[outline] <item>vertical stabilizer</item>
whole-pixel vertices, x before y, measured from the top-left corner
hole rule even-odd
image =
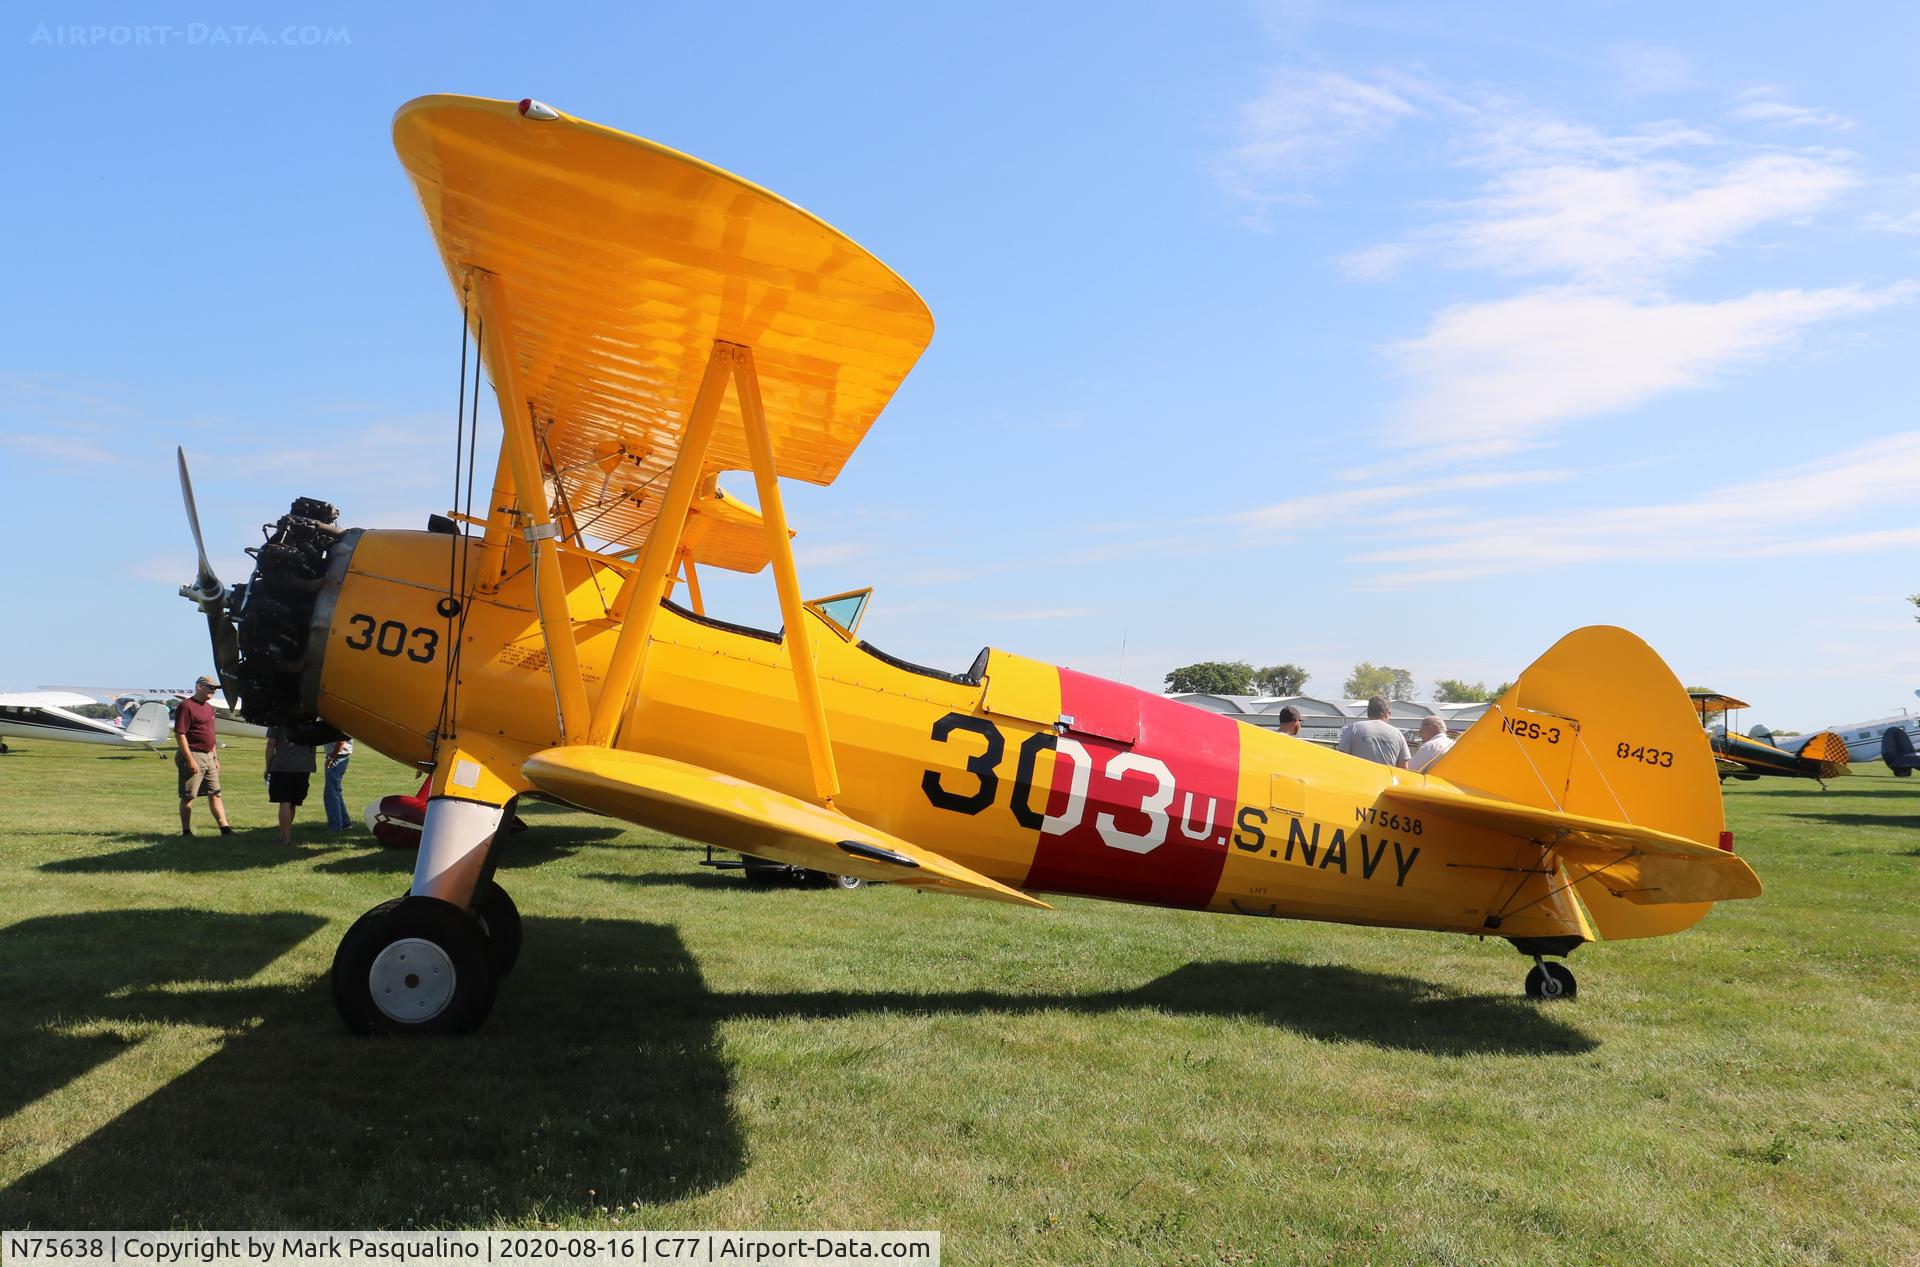
[[[1471,792],[1536,808],[1656,829],[1708,847],[1718,845],[1724,828],[1724,812],[1711,747],[1684,688],[1661,658],[1636,636],[1616,627],[1592,626],[1569,633],[1526,669],[1505,695],[1427,772]],[[1652,936],[1678,931],[1698,922],[1712,903],[1640,904],[1615,895],[1602,872],[1574,887],[1599,934],[1610,939]]]

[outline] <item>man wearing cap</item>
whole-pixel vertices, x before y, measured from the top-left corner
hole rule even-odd
[[[215,714],[210,701],[219,685],[212,676],[202,675],[196,680],[192,696],[180,702],[175,713],[174,724],[177,746],[176,763],[179,785],[181,835],[193,836],[191,821],[193,800],[204,794],[222,835],[233,834],[222,804],[215,736]]]

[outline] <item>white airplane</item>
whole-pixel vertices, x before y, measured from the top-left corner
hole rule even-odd
[[[110,745],[134,744],[154,751],[173,743],[167,705],[156,700],[139,704],[123,724],[83,716],[71,710],[101,702],[87,695],[72,691],[46,690],[16,693],[0,693],[0,736]],[[7,744],[0,739],[0,754],[9,750]]]
[[[1851,722],[1824,728],[1839,735],[1847,746],[1850,760],[1857,761],[1881,760],[1883,753],[1883,735],[1889,730],[1903,731],[1911,744],[1920,745],[1920,717],[1903,710],[1899,714],[1886,716],[1867,721]],[[1794,739],[1775,741],[1784,748],[1801,741]]]
[[[90,697],[89,701],[111,705],[123,724],[129,723],[141,705],[150,702],[158,702],[167,708],[170,715],[180,700],[191,697],[192,688],[139,688],[133,687],[53,684],[41,686],[42,691],[71,692]],[[216,715],[218,736],[222,741],[234,737],[265,738],[266,727],[245,722],[219,691],[208,700]]]

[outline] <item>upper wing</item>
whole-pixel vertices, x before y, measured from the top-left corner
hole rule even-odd
[[[581,807],[693,839],[794,865],[911,887],[934,889],[1048,909],[1047,904],[945,858],[834,811],[749,782],[683,762],[626,751],[584,746],[545,749],[526,760],[520,770],[534,787]]]
[[[90,696],[76,692],[55,690],[9,693],[0,693],[0,707],[44,708],[49,707],[68,709],[97,704],[98,700]]]
[[[645,544],[712,346],[717,339],[752,347],[780,476],[830,484],[931,339],[932,319],[920,296],[879,260],[824,222],[766,190],[674,150],[572,117],[523,117],[513,102],[438,95],[403,105],[394,121],[395,148],[418,193],[457,294],[475,269],[497,275],[507,296],[522,385],[530,401],[543,461],[584,531],[632,550]],[[703,473],[751,467],[736,406],[729,395],[707,454]],[[695,502],[703,514],[721,515],[709,496]],[[731,566],[724,553],[695,560]]]
[[[1651,828],[1530,806],[1462,792],[1400,786],[1385,793],[1383,799],[1419,807],[1424,813],[1466,825],[1538,842],[1553,849],[1570,864],[1581,867],[1616,896],[1638,904],[1691,903],[1758,897],[1762,886],[1750,867],[1735,854]]]

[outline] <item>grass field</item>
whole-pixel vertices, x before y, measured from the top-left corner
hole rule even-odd
[[[309,844],[290,852],[275,845],[254,743],[239,741],[224,756],[235,838],[174,836],[171,761],[77,746],[25,745],[0,765],[0,1227],[248,1227],[559,1226],[940,1228],[949,1263],[1920,1263],[1919,785],[1866,769],[1830,791],[1775,781],[1728,787],[1730,822],[1769,890],[1761,901],[1728,904],[1678,938],[1590,947],[1574,956],[1580,999],[1536,1006],[1519,997],[1525,961],[1499,942],[1164,912],[1065,899],[1053,915],[892,889],[763,891],[697,867],[699,849],[588,816],[533,807],[499,875],[526,915],[526,950],[482,1035],[422,1043],[353,1040],[337,1024],[325,979],[338,936],[364,909],[405,888],[411,857],[323,835],[317,796],[303,811]],[[348,785],[352,804],[411,785],[402,768],[362,753]]]

